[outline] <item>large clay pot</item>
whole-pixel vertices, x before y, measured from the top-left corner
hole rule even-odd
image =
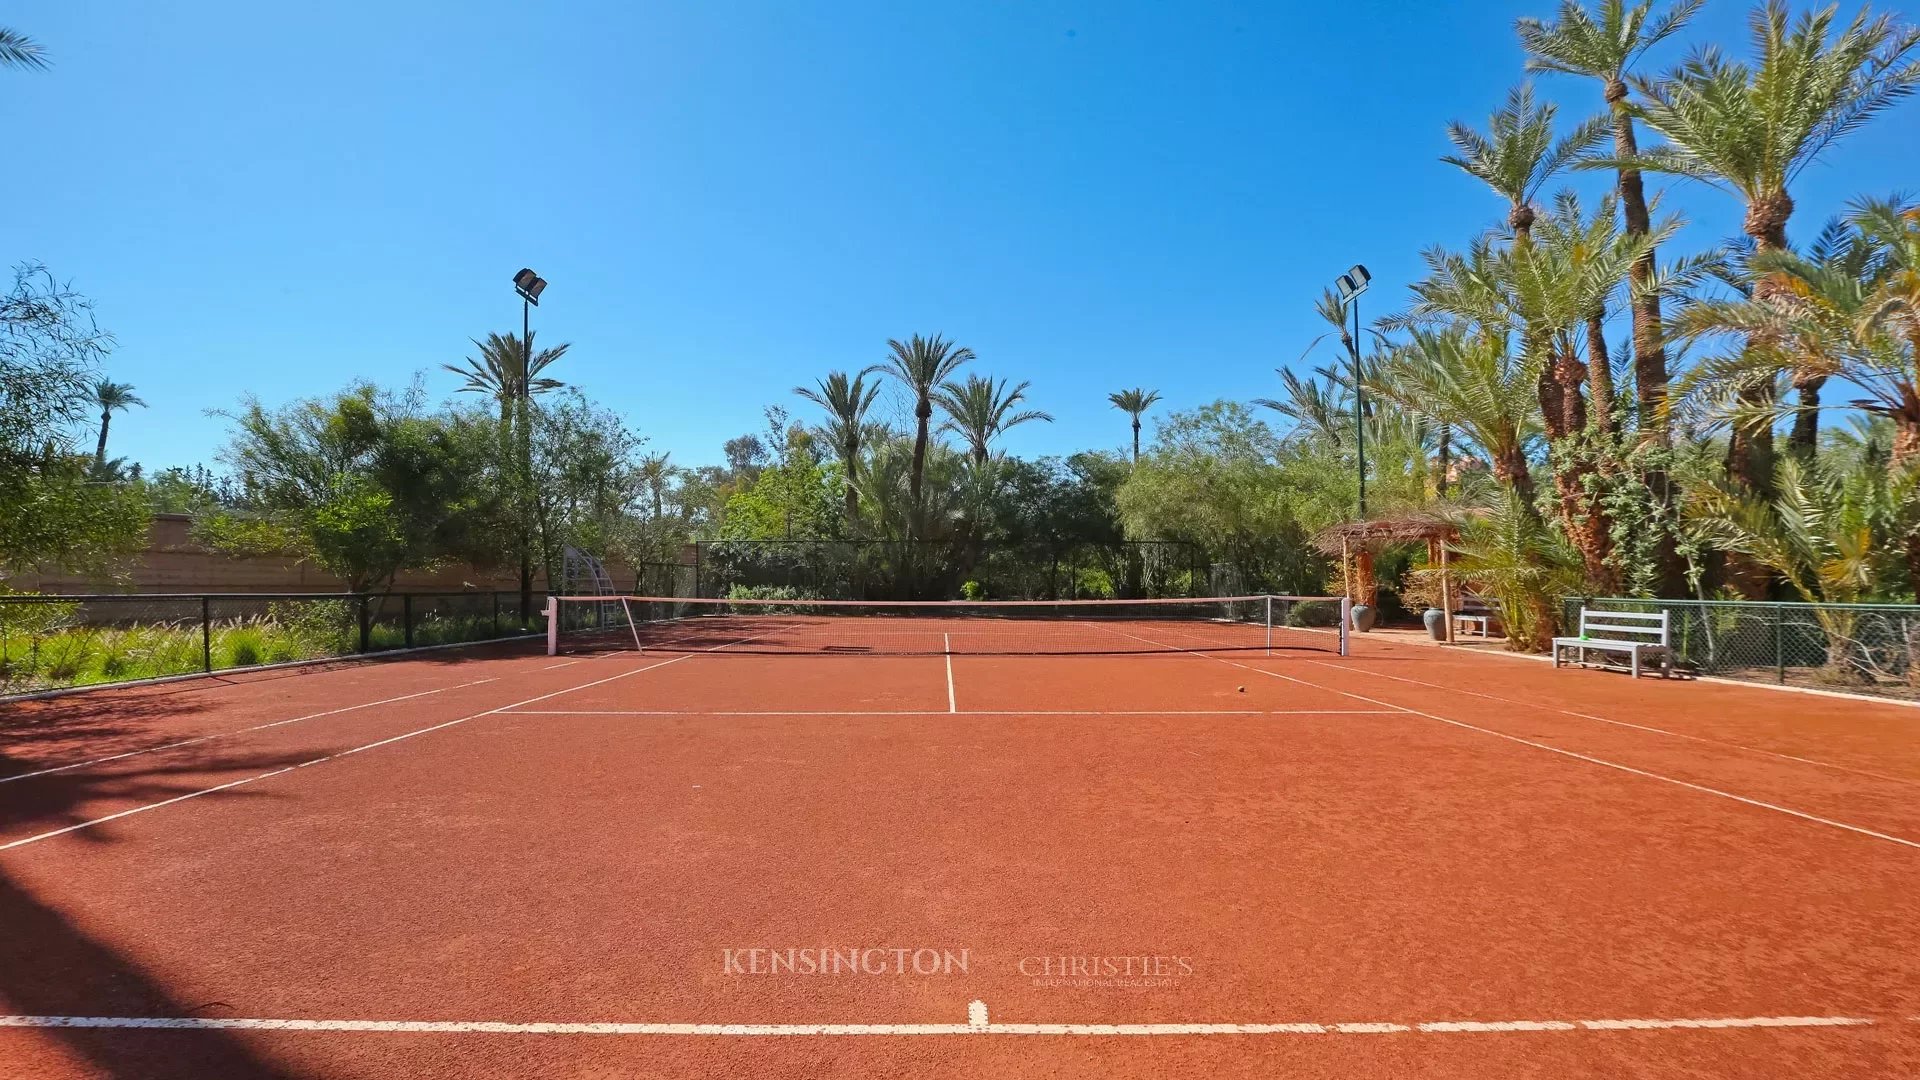
[[[1371,605],[1365,604],[1355,604],[1350,607],[1354,631],[1367,632],[1373,628],[1377,615],[1375,608]]]
[[[1446,629],[1447,617],[1445,612],[1437,608],[1428,608],[1423,613],[1422,618],[1425,626],[1434,641],[1444,641],[1446,637]]]

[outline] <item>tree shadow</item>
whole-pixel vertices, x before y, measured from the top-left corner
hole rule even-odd
[[[34,857],[34,844],[0,853],[0,999],[7,1013],[24,1016],[177,1018],[220,1014],[223,1003],[182,1001],[169,991],[163,978],[83,928],[61,908],[57,896],[36,895],[10,872],[10,864]],[[3,1032],[7,1046],[27,1050],[37,1041],[55,1042],[102,1076],[200,1080],[213,1077],[294,1080],[298,1074],[263,1057],[231,1032],[215,1030],[141,1030],[74,1027],[44,1027]],[[87,806],[130,800],[147,804],[206,786],[184,782],[186,772],[207,772],[208,764],[168,765],[157,760],[103,775],[82,769],[12,783],[0,810],[0,843],[22,838],[22,825],[77,822],[96,815]],[[263,772],[292,763],[282,755],[225,758],[213,767]],[[0,1061],[0,1071],[10,1075],[48,1075],[50,1063]],[[115,843],[112,832],[89,828],[73,834],[97,843]],[[0,746],[0,772],[21,771]],[[243,794],[237,791],[205,796],[219,798]]]

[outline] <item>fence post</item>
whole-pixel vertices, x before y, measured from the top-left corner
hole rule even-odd
[[[369,597],[365,594],[360,594],[357,598],[357,613],[359,644],[359,652],[365,653],[370,651],[370,620]]]
[[[403,642],[405,647],[411,648],[414,644],[413,593],[402,594],[403,606]]]
[[[501,637],[500,617],[501,613],[500,596],[499,591],[495,591],[491,593],[492,605],[492,637]]]
[[[212,672],[211,657],[211,630],[210,597],[202,595],[201,600],[201,607],[203,650],[203,671]]]
[[[1783,685],[1785,681],[1784,640],[1784,609],[1777,603],[1774,607],[1774,638],[1776,658],[1776,682]]]

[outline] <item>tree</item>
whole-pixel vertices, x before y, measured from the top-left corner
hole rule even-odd
[[[134,394],[132,384],[114,382],[104,377],[95,382],[92,388],[93,404],[100,409],[100,424],[94,460],[95,472],[104,472],[107,463],[106,454],[109,427],[112,414],[136,406],[145,407],[146,403]]]
[[[1537,402],[1540,357],[1514,356],[1502,338],[1458,325],[1439,329],[1415,329],[1371,389],[1402,408],[1447,422],[1459,428],[1486,457],[1498,481],[1516,495],[1520,507],[1532,507],[1534,487],[1528,460],[1528,445],[1538,437]]]
[[[91,301],[57,279],[41,264],[25,263],[16,266],[13,287],[0,298],[0,457],[22,467],[43,460],[48,442],[65,449],[75,426],[86,416],[89,393],[99,365],[115,344],[112,335],[97,328]]]
[[[418,385],[398,395],[361,383],[329,398],[300,400],[274,410],[249,397],[231,417],[236,429],[220,457],[233,470],[240,489],[240,507],[196,521],[196,534],[213,547],[237,553],[282,553],[312,560],[359,592],[384,586],[400,571],[484,558],[503,503],[489,472],[497,439],[491,421],[472,416],[422,414]]]
[[[732,493],[727,499],[718,538],[724,540],[830,539],[838,537],[840,517],[835,504],[845,491],[840,465],[823,463],[808,456],[797,456],[765,469],[749,484]]]
[[[1295,509],[1301,494],[1289,486],[1286,473],[1277,467],[1284,456],[1282,440],[1244,404],[1221,401],[1191,411],[1173,413],[1159,424],[1155,440],[1114,496],[1121,521],[1129,538],[1189,541],[1202,547],[1217,563],[1237,566],[1250,587],[1286,593],[1312,593],[1324,588],[1327,564],[1307,543],[1307,532]]]
[[[0,67],[16,67],[35,70],[43,70],[49,66],[49,61],[42,46],[20,32],[0,26]]]
[[[109,353],[114,339],[95,324],[91,301],[55,279],[42,265],[29,263],[16,266],[13,287],[0,296],[0,580],[35,568],[103,574],[118,557],[136,550],[145,537],[149,515],[144,496],[137,486],[93,483],[88,475],[89,457],[73,452],[73,442],[85,419],[100,361]]]
[[[535,335],[530,330],[523,338],[510,334],[489,333],[485,341],[474,340],[480,359],[464,358],[465,367],[449,364],[442,367],[465,378],[458,391],[481,393],[493,398],[499,407],[502,476],[506,479],[514,520],[513,535],[519,558],[521,611],[531,611],[536,501],[531,490],[533,397],[565,386],[561,381],[541,374],[567,353],[570,343],[535,351]]]
[[[769,457],[766,446],[757,434],[748,433],[726,441],[723,445],[723,455],[727,463],[726,471],[735,482],[752,480],[765,465]]]
[[[1031,383],[1024,381],[1009,391],[1005,379],[997,382],[990,377],[969,375],[963,383],[942,385],[935,392],[935,398],[948,417],[941,430],[958,434],[966,443],[975,463],[984,463],[990,455],[990,444],[1010,428],[1033,421],[1052,422],[1050,414],[1037,410],[1015,410],[1026,398],[1025,391]]]
[[[651,517],[657,519],[664,518],[665,497],[670,482],[676,470],[671,464],[669,451],[642,456],[639,467],[640,476],[650,498]]]
[[[620,414],[594,405],[576,389],[561,393],[535,414],[533,484],[542,559],[550,581],[559,587],[555,572],[563,567],[564,549],[569,546],[603,559],[613,556],[630,561],[642,560],[649,549],[642,531],[639,512],[649,494],[640,450],[646,439],[627,427]]]
[[[1628,236],[1643,236],[1651,230],[1651,219],[1641,171],[1631,163],[1640,154],[1628,97],[1628,74],[1635,63],[1650,49],[1678,32],[1697,12],[1705,0],[1680,0],[1656,18],[1653,14],[1654,0],[1629,5],[1625,0],[1599,0],[1596,17],[1574,0],[1562,0],[1558,22],[1549,24],[1530,18],[1519,19],[1517,28],[1524,49],[1529,53],[1528,70],[1580,75],[1600,80],[1613,131],[1620,201]],[[1668,382],[1658,290],[1649,287],[1655,278],[1655,252],[1650,249],[1632,269],[1634,296],[1632,308],[1636,392],[1641,420],[1656,437],[1663,437],[1661,406]]]
[[[1627,236],[1645,236],[1653,225],[1641,170],[1630,162],[1640,154],[1628,93],[1628,74],[1647,51],[1678,32],[1698,11],[1704,0],[1679,0],[1656,17],[1654,0],[1601,0],[1591,15],[1577,0],[1561,0],[1558,22],[1549,24],[1528,17],[1518,20],[1517,29],[1524,49],[1529,53],[1528,70],[1585,76],[1600,81],[1612,126],[1618,191]],[[1631,270],[1630,301],[1636,410],[1642,442],[1663,448],[1671,444],[1665,404],[1669,383],[1668,360],[1663,335],[1661,289],[1656,287],[1656,252],[1650,248]],[[1677,591],[1681,586],[1682,564],[1669,536],[1655,551],[1662,591]],[[1658,502],[1662,517],[1672,517],[1672,486],[1665,471],[1656,467],[1643,474],[1642,483]],[[1590,324],[1599,334],[1598,320]]]
[[[1716,46],[1704,46],[1659,81],[1635,80],[1647,100],[1632,111],[1671,143],[1618,163],[1691,178],[1738,194],[1747,203],[1743,229],[1761,252],[1787,250],[1787,224],[1794,208],[1788,186],[1829,147],[1908,94],[1920,80],[1920,63],[1912,58],[1920,43],[1920,30],[1863,10],[1835,37],[1832,7],[1792,20],[1784,0],[1767,0],[1749,19],[1755,57],[1752,66],[1727,59]],[[1771,427],[1738,427],[1731,434],[1727,470],[1737,487],[1763,493],[1773,475]],[[1772,390],[1770,380],[1755,380],[1745,388],[1748,403],[1762,410]],[[1802,379],[1798,384],[1802,409],[1817,413],[1820,385]],[[1760,596],[1764,585],[1750,572],[1735,575],[1750,597]],[[1754,286],[1762,298],[1776,286],[1765,277]]]
[[[1559,620],[1556,606],[1563,597],[1579,593],[1583,587],[1581,555],[1567,542],[1566,536],[1550,528],[1537,513],[1529,512],[1516,493],[1505,489],[1498,494],[1488,515],[1467,519],[1458,544],[1460,556],[1454,563],[1455,571],[1479,593],[1499,601],[1511,650],[1543,652],[1556,632]]]
[[[1589,329],[1589,318],[1628,277],[1631,265],[1650,246],[1670,237],[1674,222],[1662,222],[1652,233],[1637,238],[1619,235],[1611,193],[1594,216],[1587,216],[1572,193],[1561,193],[1546,216],[1535,220],[1532,241],[1497,250],[1483,238],[1464,256],[1437,250],[1426,257],[1432,273],[1414,286],[1415,302],[1409,321],[1457,322],[1505,347],[1512,341],[1519,350],[1525,373],[1535,376],[1542,428],[1550,443],[1563,525],[1580,550],[1595,584],[1604,587],[1615,576],[1609,553],[1612,526],[1592,487],[1606,429],[1594,424],[1581,388],[1605,357],[1588,364],[1579,359],[1579,346]],[[1606,383],[1595,388],[1604,397],[1609,396]]]
[[[824,431],[839,455],[845,483],[844,500],[845,521],[850,529],[858,522],[858,489],[856,476],[863,437],[869,424],[868,416],[880,389],[878,382],[866,383],[866,376],[874,370],[870,368],[851,377],[840,371],[832,372],[814,388],[796,387],[793,392],[825,410],[829,417]]]
[[[1891,450],[1893,463],[1903,468],[1920,461],[1920,361],[1920,205],[1902,206],[1898,200],[1865,200],[1855,204],[1854,223],[1882,259],[1881,277],[1866,302],[1862,329],[1870,336],[1881,330],[1906,341],[1906,364],[1883,367],[1870,374],[1853,373],[1852,380],[1868,388],[1872,400],[1856,404],[1865,410],[1890,416],[1896,428]]]
[[[1598,143],[1605,133],[1606,122],[1599,118],[1586,121],[1558,141],[1553,133],[1557,107],[1536,101],[1531,85],[1524,83],[1511,90],[1503,107],[1492,115],[1488,135],[1483,135],[1456,121],[1448,126],[1448,136],[1460,153],[1440,159],[1483,181],[1509,203],[1507,225],[1518,245],[1526,243],[1536,216],[1532,203],[1548,180]]]
[[[1160,392],[1135,388],[1109,394],[1109,400],[1114,407],[1128,414],[1130,418],[1132,438],[1132,459],[1137,464],[1140,454],[1141,416],[1160,399]]]
[[[1769,498],[1725,487],[1706,487],[1697,492],[1692,519],[1714,545],[1753,556],[1778,574],[1805,602],[1821,605],[1812,612],[1827,640],[1828,672],[1855,681],[1869,649],[1861,648],[1854,631],[1858,617],[1856,609],[1823,605],[1850,605],[1877,598],[1883,589],[1878,554],[1892,547],[1880,527],[1888,520],[1889,480],[1886,468],[1840,471],[1815,458],[1784,457]],[[1910,501],[1914,477],[1911,473],[1895,481],[1907,490],[1894,498]]]
[[[30,464],[18,461],[0,468],[0,586],[14,575],[41,570],[106,576],[120,558],[137,552],[146,540],[151,514],[144,492],[138,485],[94,483],[89,473],[90,457],[53,450]]]
[[[1688,388],[1725,398],[1724,388],[1741,387],[1785,373],[1792,383],[1816,390],[1835,374],[1877,391],[1897,416],[1900,398],[1901,342],[1886,335],[1869,315],[1884,260],[1871,241],[1836,219],[1828,224],[1804,256],[1788,250],[1755,251],[1745,262],[1749,281],[1767,280],[1771,287],[1763,291],[1750,288],[1729,299],[1704,300],[1690,305],[1673,320],[1676,334],[1687,339],[1731,335],[1748,344],[1731,354],[1706,361],[1687,379]],[[1772,426],[1782,414],[1792,414],[1793,433],[1788,446],[1795,457],[1811,458],[1817,436],[1817,410],[1788,407],[1770,395],[1758,409],[1736,397],[1734,427]],[[1878,385],[1889,374],[1893,385]]]
[[[1350,384],[1346,381],[1333,379],[1330,372],[1326,384],[1314,378],[1302,378],[1290,369],[1275,369],[1285,395],[1281,398],[1257,398],[1251,404],[1278,412],[1293,422],[1287,438],[1304,438],[1339,448],[1351,438],[1351,394],[1344,392]]]
[[[910,539],[919,536],[921,524],[921,508],[934,393],[948,382],[962,365],[977,358],[971,349],[952,344],[942,336],[924,337],[915,333],[906,343],[893,338],[888,341],[889,354],[878,368],[897,379],[913,400],[916,424],[913,454],[909,478],[909,491],[911,504]]]

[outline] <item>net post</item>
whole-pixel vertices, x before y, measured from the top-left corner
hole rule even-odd
[[[547,656],[557,655],[558,649],[559,615],[559,601],[557,597],[548,595],[546,605],[547,629]]]
[[[1272,595],[1266,595],[1265,600],[1265,655],[1270,657],[1272,654],[1271,649],[1273,637],[1273,599]]]
[[[624,614],[628,622],[630,631],[633,637],[637,652],[644,653],[644,649],[638,636],[637,625],[633,618],[628,598],[622,596],[621,601]]]
[[[1339,642],[1339,656],[1350,656],[1350,636],[1352,617],[1352,597],[1348,595],[1342,597],[1340,603]]]

